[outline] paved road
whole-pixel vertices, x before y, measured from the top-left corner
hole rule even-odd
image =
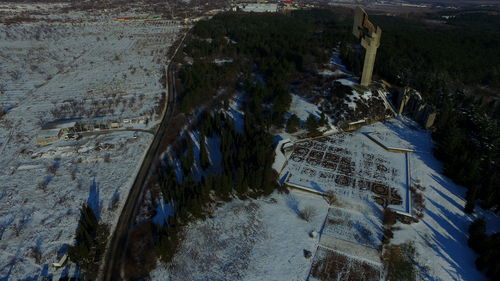
[[[99,279],[104,281],[119,280],[124,280],[121,276],[122,272],[122,265],[128,239],[129,231],[133,225],[135,216],[136,216],[140,205],[148,177],[159,162],[159,157],[161,148],[162,140],[166,138],[168,130],[167,129],[174,112],[175,94],[176,96],[173,80],[173,66],[169,63],[167,70],[167,97],[168,99],[163,117],[152,142],[146,154],[142,164],[134,182],[131,188],[115,229],[109,242],[103,262],[104,266]],[[185,36],[184,37],[178,46],[181,46]],[[179,47],[174,53],[174,57]]]

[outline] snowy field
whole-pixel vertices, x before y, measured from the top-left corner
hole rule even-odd
[[[376,248],[381,244],[382,232],[381,223],[380,219],[375,216],[367,214],[364,214],[347,209],[341,208],[331,208],[329,211],[327,220],[325,222],[323,229],[322,234],[341,239],[353,242],[357,244],[372,248]]]
[[[6,26],[0,24],[0,105],[7,113],[0,122],[0,280],[36,279],[41,276],[58,277],[73,273],[74,268],[54,269],[51,264],[62,256],[68,244],[72,243],[79,216],[79,207],[86,202],[96,210],[103,221],[110,224],[115,222],[144,154],[153,136],[152,132],[160,117],[157,109],[164,86],[160,80],[164,73],[168,48],[176,40],[180,30],[178,23],[163,20],[144,22],[113,22],[114,15],[110,13],[102,18],[76,11],[64,21],[51,22],[41,21]],[[63,118],[107,116],[114,118],[147,118],[148,124],[134,124],[133,128],[123,127],[123,131],[87,133],[78,141],[61,140],[49,146],[38,147],[35,140],[44,123]]]
[[[352,263],[352,273],[359,272],[359,266],[380,275],[381,267],[378,250],[370,247],[380,244],[381,228],[381,212],[378,206],[366,206],[353,201],[339,200],[338,207],[331,208],[322,197],[300,191],[293,190],[288,194],[275,193],[259,199],[243,201],[236,199],[228,203],[222,203],[211,217],[204,220],[191,223],[184,232],[180,248],[169,265],[161,264],[151,274],[153,280],[269,280],[274,281],[307,280],[314,262],[318,262],[324,254],[316,255],[316,251],[327,252],[334,248],[338,256],[347,257]],[[312,208],[314,214],[309,222],[299,217],[299,213],[306,208]],[[328,244],[333,238],[350,244],[344,248]],[[311,257],[305,257],[304,251],[311,251]],[[346,270],[337,272],[339,277]],[[312,232],[320,233],[315,235],[309,236]]]
[[[153,280],[246,280],[250,281],[261,280],[276,281],[280,280],[297,281],[307,280],[312,260],[304,257],[304,250],[311,251],[313,255],[316,250],[319,237],[312,238],[308,235],[312,231],[319,232],[328,211],[328,206],[323,198],[298,191],[293,191],[287,195],[275,193],[270,196],[255,200],[240,201],[234,200],[219,207],[212,218],[192,223],[185,232],[185,238],[179,250],[173,258],[174,262],[168,266],[161,264],[152,274]],[[316,215],[308,222],[299,218],[298,211],[309,206],[313,207]]]

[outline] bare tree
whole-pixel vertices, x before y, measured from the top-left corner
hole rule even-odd
[[[47,168],[47,172],[51,173],[51,174],[55,175],[57,171],[57,169],[56,165],[52,165]]]
[[[109,205],[108,210],[115,210],[118,206],[120,198],[120,195],[118,191],[115,191],[115,192],[112,197]]]
[[[32,247],[30,247],[30,254],[29,252],[30,257],[34,259],[36,264],[40,264],[41,263],[42,255],[41,250],[36,246]]]
[[[315,208],[311,206],[308,206],[299,211],[299,218],[300,218],[308,222],[310,222],[316,215],[316,210]]]
[[[78,171],[76,167],[74,168],[72,168],[71,171],[71,177],[72,181],[76,180],[77,176],[77,171]]]
[[[44,190],[42,191],[46,191],[48,184],[49,183],[45,180],[44,180],[40,182],[39,182],[37,186],[38,188]]]
[[[24,227],[28,222],[30,218],[30,215],[25,213],[24,213],[18,221],[18,222],[13,225],[12,227],[14,232],[17,238],[19,236]]]
[[[6,229],[10,227],[10,225],[14,222],[14,218],[13,216],[8,219],[4,220],[0,220],[0,240],[1,240]]]
[[[329,205],[332,205],[336,203],[337,202],[337,198],[334,192],[335,191],[329,190],[329,192],[328,190],[324,196]]]

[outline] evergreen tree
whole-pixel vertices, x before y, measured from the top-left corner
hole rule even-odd
[[[187,148],[184,156],[182,157],[181,162],[182,169],[184,173],[185,174],[189,172],[194,163],[195,157],[194,159],[194,155],[193,146],[191,140],[187,140]]]
[[[248,190],[248,185],[245,179],[245,175],[244,170],[243,168],[239,168],[236,174],[236,181],[235,179],[236,185],[236,191],[240,194],[245,194]]]
[[[295,133],[297,130],[300,124],[300,121],[296,114],[292,114],[287,121],[286,130],[289,133]]]
[[[318,127],[318,122],[316,118],[313,114],[309,114],[308,118],[306,120],[306,128],[311,132],[316,132],[316,131]]]
[[[210,165],[209,155],[208,154],[206,146],[206,140],[204,135],[202,134],[200,138],[200,163],[202,168],[205,169]]]
[[[321,127],[328,125],[328,119],[325,114],[326,113],[321,112],[319,123],[319,126],[323,126]]]
[[[486,228],[486,223],[484,219],[483,218],[479,218],[474,221],[469,227],[469,236],[468,243],[469,247],[476,251],[477,252],[482,252],[484,249],[484,244],[486,236],[485,234]]]
[[[81,207],[81,215],[75,236],[75,245],[69,246],[68,253],[69,259],[76,264],[83,270],[84,280],[95,280],[97,273],[94,269],[98,266],[104,252],[109,231],[106,225],[99,223],[95,214],[91,207],[86,204]]]
[[[472,186],[467,190],[466,197],[466,203],[464,208],[464,212],[470,214],[474,212],[475,205],[476,201],[477,193],[477,186]]]

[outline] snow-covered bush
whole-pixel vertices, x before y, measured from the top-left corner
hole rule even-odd
[[[315,217],[317,213],[315,208],[311,206],[308,206],[299,211],[299,214],[298,214],[300,218],[308,222],[310,221]]]

